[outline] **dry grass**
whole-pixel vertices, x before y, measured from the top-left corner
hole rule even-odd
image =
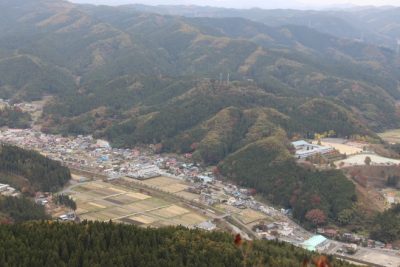
[[[164,218],[172,218],[177,216],[182,215],[186,213],[189,213],[190,211],[184,208],[174,205],[168,207],[153,211],[150,213]]]
[[[259,220],[265,219],[266,217],[263,213],[259,212],[249,209],[244,209],[246,210],[242,210],[238,215],[239,220],[243,222],[244,224],[248,224]]]
[[[144,184],[152,186],[161,187],[168,186],[174,184],[178,184],[181,182],[180,180],[168,177],[158,177],[154,178],[143,181]]]
[[[192,193],[184,191],[182,191],[175,194],[182,197],[185,199],[191,200],[198,199],[199,197],[199,195]]]
[[[151,224],[157,221],[159,221],[159,219],[153,216],[145,215],[134,215],[136,216],[132,216],[128,218],[131,219],[147,225],[147,224]]]
[[[173,218],[172,220],[175,224],[187,226],[194,225],[198,224],[207,220],[206,218],[200,215],[193,213],[187,213],[189,214],[185,214],[179,217]]]
[[[182,184],[171,184],[173,185],[166,186],[162,188],[163,190],[171,193],[175,193],[183,191],[189,187],[189,186]]]

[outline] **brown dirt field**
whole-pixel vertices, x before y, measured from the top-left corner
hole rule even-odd
[[[143,200],[151,198],[151,196],[140,193],[131,193],[127,194],[128,196],[141,200]]]
[[[321,142],[322,145],[332,147],[339,151],[341,154],[345,154],[350,155],[358,153],[363,151],[361,148],[344,144],[333,143],[327,142]]]
[[[162,187],[161,189],[163,189],[165,191],[172,193],[176,193],[182,191],[183,191],[188,188],[188,186],[183,184],[181,184],[177,183],[179,184],[174,184],[167,186]]]
[[[207,219],[195,213],[189,213],[172,219],[173,222],[179,225],[179,224],[187,226],[198,224],[205,221]]]
[[[134,215],[136,216],[132,216],[128,218],[131,219],[135,221],[139,222],[143,224],[151,224],[157,221],[159,221],[159,219],[153,216],[145,215]]]
[[[180,196],[186,199],[191,200],[198,199],[200,196],[199,195],[184,191],[182,191],[175,194],[179,196]]]
[[[144,184],[154,186],[160,187],[169,186],[175,184],[180,184],[181,182],[180,180],[168,177],[164,177],[158,177],[150,179],[143,181]]]

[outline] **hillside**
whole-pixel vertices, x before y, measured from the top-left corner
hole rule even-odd
[[[289,140],[294,138],[313,137],[315,133],[334,131],[337,137],[368,136],[380,142],[375,132],[400,127],[399,91],[400,63],[397,53],[391,49],[336,36],[300,25],[267,25],[259,21],[229,17],[185,17],[155,14],[128,7],[77,5],[59,0],[10,0],[1,2],[0,66],[0,95],[13,101],[37,99],[51,95],[40,120],[43,132],[67,134],[88,134],[107,139],[116,147],[133,147],[139,144],[156,144],[161,152],[191,153],[196,162],[208,165],[219,165],[224,175],[246,185],[256,187],[268,199],[280,205],[297,209],[295,217],[303,221],[306,213],[313,209],[322,209],[332,221],[336,221],[340,212],[348,208],[354,200],[354,187],[339,173],[308,172],[294,165],[290,155]],[[338,203],[323,192],[336,178],[342,190],[344,203]],[[55,190],[64,184],[66,177],[64,172],[46,186],[32,180],[33,187],[43,190]],[[301,208],[300,203],[313,197],[313,193],[322,199],[317,203]],[[282,181],[282,194],[269,188]],[[282,166],[273,165],[275,156],[283,157]],[[264,178],[256,180],[242,170],[251,170],[252,175]],[[250,155],[257,158],[256,165],[246,159]],[[317,182],[325,175],[330,178],[323,183]],[[290,201],[300,198],[300,191],[306,200]],[[269,177],[265,176],[268,171],[277,172]],[[274,155],[267,150],[270,146],[274,147]]]
[[[267,138],[249,145],[228,156],[218,167],[219,172],[224,175],[245,186],[258,189],[265,198],[273,203],[293,210],[293,217],[303,223],[309,226],[316,226],[307,219],[307,213],[316,209],[321,210],[330,222],[337,223],[341,213],[346,210],[351,209],[356,198],[355,191],[355,186],[339,171],[324,171],[306,170],[296,164],[293,158],[288,152],[279,136]]]
[[[16,99],[36,99],[49,94],[59,96],[45,113],[46,125],[52,129],[61,119],[68,132],[103,130],[115,122],[119,122],[130,116],[133,108],[142,107],[147,110],[179,96],[193,89],[193,84],[200,79],[226,79],[229,72],[231,81],[254,81],[254,85],[277,96],[294,97],[303,97],[302,102],[321,97],[347,108],[356,114],[355,119],[374,130],[398,127],[398,120],[395,103],[400,96],[398,88],[398,63],[393,51],[371,45],[338,38],[300,26],[287,26],[271,27],[261,23],[239,18],[189,18],[143,13],[131,8],[82,6],[60,1],[29,0],[4,3],[4,22],[2,27],[7,28],[0,36],[0,68],[4,65],[4,77],[0,77],[0,96]],[[95,110],[99,110],[95,122],[81,130],[70,124],[91,121]],[[160,92],[168,88],[167,96]]]
[[[0,253],[0,261],[7,266],[15,265],[44,266],[54,265],[59,266],[195,266],[223,266],[271,266],[288,267],[299,266],[308,260],[311,266],[315,266],[312,262],[317,255],[313,255],[301,249],[280,242],[255,241],[250,244],[235,245],[233,237],[228,234],[215,232],[209,233],[181,228],[145,229],[127,225],[107,223],[91,223],[85,222],[81,224],[39,223],[29,222],[29,223],[0,226],[0,248],[4,253]],[[354,266],[347,263],[329,259],[330,263],[334,266]]]
[[[12,186],[17,188],[25,193],[33,193],[37,191],[48,192],[55,192],[64,186],[71,178],[69,169],[63,166],[58,162],[49,159],[36,152],[26,150],[13,146],[2,144],[0,147],[0,182],[9,184]]]

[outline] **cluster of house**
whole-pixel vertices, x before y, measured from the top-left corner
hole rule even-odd
[[[272,240],[276,239],[280,236],[291,237],[289,236],[294,237],[294,228],[289,225],[289,223],[285,222],[276,222],[267,224],[261,223],[253,226],[253,231],[254,231],[263,239]]]
[[[200,194],[199,200],[203,203],[207,205],[225,204],[231,206],[235,207],[239,209],[250,209],[261,212],[269,216],[273,216],[278,214],[280,212],[272,207],[266,206],[259,202],[254,199],[254,195],[256,194],[256,190],[252,189],[239,188],[235,185],[221,182],[222,181],[218,181],[214,183],[202,184],[188,188],[187,191],[194,193]]]
[[[0,195],[7,196],[19,196],[20,194],[21,193],[14,188],[7,184],[0,184]]]
[[[292,142],[292,144],[296,151],[295,152],[295,157],[298,159],[305,159],[312,156],[319,154],[324,155],[324,154],[328,154],[334,152],[334,149],[331,147],[323,146],[315,144],[312,144],[306,141],[302,140],[298,141]]]
[[[342,249],[347,253],[352,254],[357,251],[358,247],[359,246],[373,248],[400,249],[392,246],[391,244],[386,244],[382,242],[366,238],[353,233],[342,233],[335,229],[329,228],[318,228],[317,233],[329,238],[337,240],[348,244]]]
[[[0,130],[0,142],[8,143],[20,146],[24,148],[36,150],[53,159],[62,162],[70,167],[74,168],[103,173],[111,178],[118,178],[122,176],[128,176],[140,179],[145,179],[154,177],[166,172],[181,177],[195,177],[201,174],[201,169],[193,164],[188,164],[178,160],[173,157],[165,157],[154,154],[150,147],[144,147],[132,149],[124,149],[112,148],[107,141],[95,139],[91,136],[64,137],[57,135],[51,135],[31,130],[10,129]],[[204,175],[200,178],[205,179]]]

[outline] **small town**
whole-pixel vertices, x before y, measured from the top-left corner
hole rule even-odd
[[[71,169],[73,179],[63,193],[70,195],[77,203],[77,211],[58,207],[53,203],[51,195],[45,192],[37,193],[36,202],[44,205],[55,218],[62,221],[102,220],[156,227],[167,225],[181,225],[191,228],[198,228],[208,230],[222,229],[237,233],[248,239],[278,239],[309,250],[332,254],[344,259],[366,264],[373,262],[378,266],[397,266],[400,262],[398,248],[349,233],[342,233],[335,229],[319,228],[313,233],[307,231],[291,220],[291,210],[278,209],[258,201],[256,189],[242,188],[229,182],[216,179],[212,169],[203,167],[191,162],[190,155],[156,154],[153,146],[137,147],[130,149],[113,149],[107,141],[94,139],[90,136],[67,137],[45,134],[35,130],[3,129],[0,133],[0,142],[19,146],[23,148],[34,150],[50,158],[61,162]],[[305,155],[332,154],[333,148],[326,146],[314,145],[305,141],[293,142],[297,152],[295,156],[301,160]],[[14,188],[1,184],[0,188],[1,194],[19,195]],[[357,152],[362,153],[362,147],[358,146]],[[142,204],[139,209],[135,204]]]

